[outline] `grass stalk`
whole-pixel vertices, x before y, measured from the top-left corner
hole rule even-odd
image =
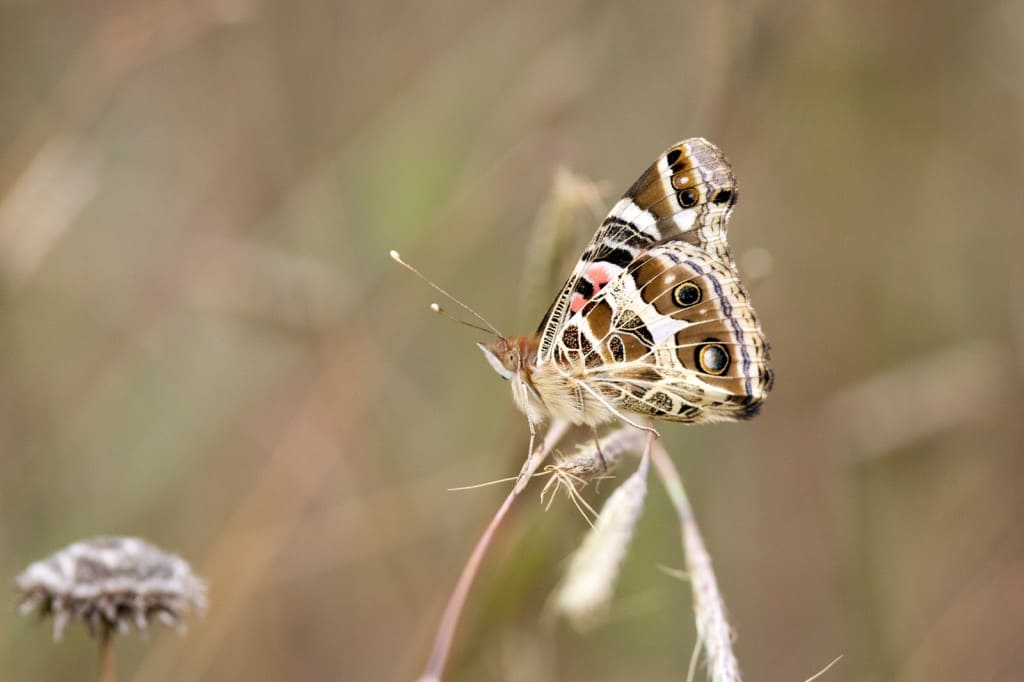
[[[713,682],[738,682],[742,679],[738,663],[732,648],[732,632],[727,620],[725,605],[718,587],[711,561],[695,519],[680,476],[669,455],[660,441],[656,441],[651,449],[652,461],[666,489],[679,517],[687,571],[693,594],[696,626],[699,640],[703,648],[708,667],[709,677]]]

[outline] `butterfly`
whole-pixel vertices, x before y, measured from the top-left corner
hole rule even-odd
[[[478,344],[492,368],[511,384],[514,401],[526,415],[532,428],[550,418],[592,427],[618,419],[642,429],[635,417],[694,423],[747,419],[756,415],[773,384],[769,345],[740,278],[726,239],[726,226],[737,200],[736,180],[730,163],[717,147],[703,138],[689,138],[666,149],[616,203],[591,240],[534,334],[508,337],[498,334],[494,342]]]

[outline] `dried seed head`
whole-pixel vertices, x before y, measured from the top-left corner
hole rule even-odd
[[[581,444],[574,453],[560,459],[554,464],[546,466],[544,472],[552,476],[542,490],[542,500],[549,494],[553,497],[559,488],[564,488],[567,494],[585,516],[594,510],[580,497],[579,490],[588,483],[608,476],[618,465],[626,453],[641,451],[647,435],[631,427],[623,427],[596,441]]]
[[[577,629],[586,629],[600,620],[610,603],[621,565],[632,539],[637,522],[642,512],[645,497],[648,461],[645,457],[636,472],[629,477],[607,500],[595,524],[573,556],[566,574],[553,596],[553,605],[557,612],[567,617]]]
[[[93,635],[104,630],[115,630],[124,634],[134,625],[141,631],[147,631],[150,620],[155,618],[183,632],[182,617],[193,609],[204,611],[206,603],[206,584],[192,572],[187,562],[140,539],[120,537],[98,537],[75,543],[43,560],[31,564],[15,581],[21,593],[20,612],[54,616],[54,638],[59,641],[67,624],[73,620],[81,620]]]

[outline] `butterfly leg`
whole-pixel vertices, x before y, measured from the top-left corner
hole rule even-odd
[[[534,449],[536,441],[536,422],[531,412],[529,405],[527,403],[525,410],[530,431],[530,439],[528,453],[521,470],[517,478],[516,489],[523,485],[525,478],[528,478],[528,474],[534,455]]]
[[[603,472],[607,472],[609,468],[603,452],[601,448],[599,436],[596,425],[591,427],[593,435],[596,451],[601,463]]]

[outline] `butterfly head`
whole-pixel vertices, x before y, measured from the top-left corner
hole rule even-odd
[[[482,350],[489,364],[504,380],[510,380],[515,376],[522,373],[528,373],[528,366],[531,359],[535,356],[537,345],[536,340],[529,337],[499,337],[488,344],[478,343],[478,347]]]

